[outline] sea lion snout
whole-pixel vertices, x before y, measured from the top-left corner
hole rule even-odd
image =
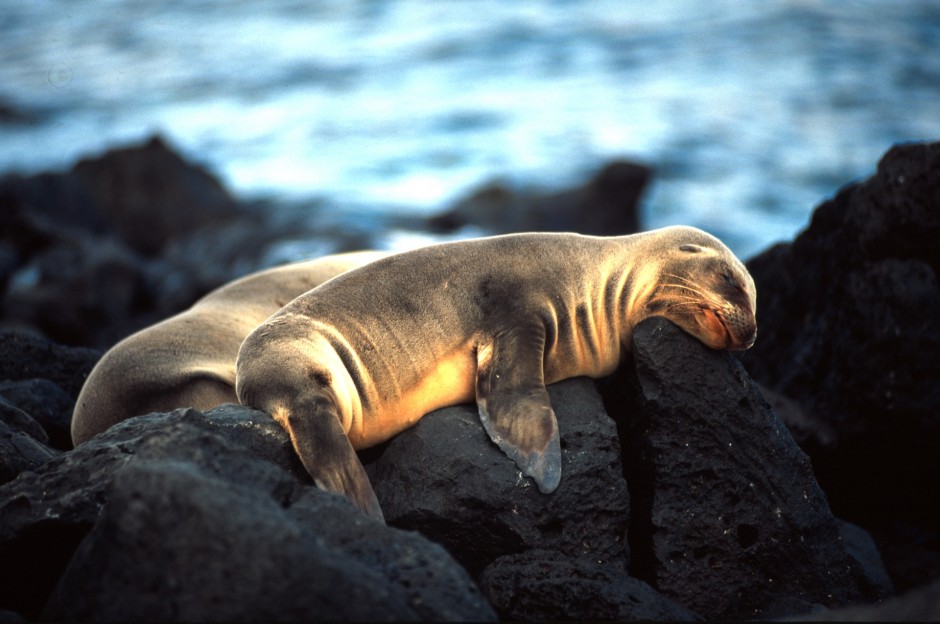
[[[750,348],[755,342],[757,333],[756,320],[750,311],[745,311],[740,308],[734,308],[734,312],[723,320],[729,339],[726,348],[732,350],[745,350]]]
[[[755,343],[757,330],[754,306],[748,293],[742,289],[734,292],[724,292],[720,289],[711,290],[706,287],[699,292],[700,300],[694,304],[686,305],[684,310],[678,309],[682,305],[675,305],[667,316],[711,348],[733,350],[746,350]]]

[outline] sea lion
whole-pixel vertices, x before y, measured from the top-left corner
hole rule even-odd
[[[228,283],[206,295],[185,311],[125,338],[105,353],[90,373],[77,399],[71,424],[72,441],[76,446],[116,423],[136,415],[188,406],[203,410],[228,402],[237,402],[234,388],[236,355],[241,342],[259,324],[295,297],[341,273],[387,255],[381,252],[355,252],[295,263],[258,272]]]
[[[241,402],[268,412],[286,429],[303,464],[319,487],[345,495],[365,513],[381,520],[380,506],[354,451],[385,441],[437,408],[475,400],[482,423],[490,437],[544,493],[555,490],[562,475],[558,427],[545,384],[576,376],[604,377],[616,370],[636,324],[651,315],[663,315],[710,347],[718,349],[747,349],[756,337],[754,283],[742,263],[716,238],[691,227],[673,227],[619,238],[550,233],[514,234],[440,244],[390,256],[349,272],[295,299],[249,334],[237,355],[236,392]]]

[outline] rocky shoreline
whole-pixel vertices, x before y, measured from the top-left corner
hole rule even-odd
[[[68,438],[69,415],[83,380],[106,347],[131,331],[177,311],[220,282],[264,265],[266,246],[297,230],[231,198],[211,176],[157,140],[84,161],[66,173],[0,180],[0,284],[3,288],[0,370],[0,619],[199,621],[210,620],[781,619],[936,619],[940,614],[940,458],[940,173],[940,143],[896,146],[885,155],[872,179],[848,186],[816,209],[811,225],[792,242],[774,247],[747,262],[758,286],[758,342],[741,357],[709,350],[660,318],[637,327],[634,352],[617,374],[600,382],[574,378],[549,387],[561,428],[564,478],[554,495],[543,496],[487,438],[471,405],[441,409],[362,458],[389,524],[381,527],[311,484],[283,431],[262,413],[229,404],[203,413],[188,409],[130,419],[73,451]],[[506,189],[484,189],[425,226],[445,231],[470,225],[493,232],[501,209],[527,215],[517,229],[585,229],[588,221],[607,224],[612,235],[631,229],[649,172],[630,163],[614,163],[581,188],[555,195],[512,196]],[[368,245],[356,235],[335,240],[335,251]]]

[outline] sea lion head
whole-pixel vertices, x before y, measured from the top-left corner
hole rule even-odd
[[[654,243],[654,256],[658,259],[655,287],[650,289],[643,316],[664,316],[712,349],[746,350],[752,346],[756,338],[756,289],[752,278],[745,267],[721,241],[703,231],[689,227],[672,227],[657,231]]]

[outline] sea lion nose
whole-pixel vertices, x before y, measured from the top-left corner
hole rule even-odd
[[[743,350],[749,349],[755,343],[757,333],[756,320],[751,314],[745,313],[739,310],[729,318],[728,325],[730,335],[735,343],[732,348]]]

